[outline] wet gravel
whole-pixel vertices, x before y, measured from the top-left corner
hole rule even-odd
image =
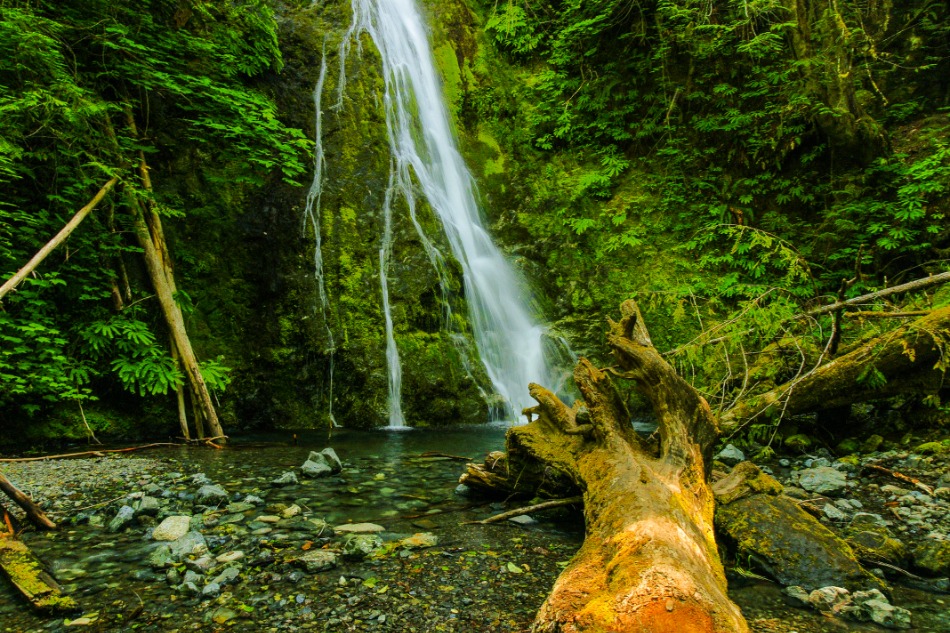
[[[84,612],[45,618],[32,613],[5,582],[0,584],[0,629],[3,633],[70,630],[109,631],[275,631],[527,632],[536,610],[583,538],[579,517],[564,509],[536,515],[534,524],[464,525],[511,507],[460,497],[452,492],[462,464],[446,457],[421,456],[417,444],[369,447],[356,436],[337,445],[344,467],[340,473],[283,486],[271,484],[285,473],[298,471],[310,448],[265,446],[223,451],[172,449],[89,458],[0,464],[0,470],[38,500],[63,527],[58,533],[25,533],[23,537],[82,606]],[[881,631],[872,625],[847,622],[786,604],[780,586],[734,575],[730,579],[730,594],[743,610],[754,632]],[[855,469],[848,474],[847,498],[860,499],[865,511],[880,511],[895,519],[894,529],[910,542],[942,532],[946,517],[936,500],[901,505],[899,492],[881,492],[883,475]],[[948,596],[899,587],[893,601],[912,610],[917,631],[950,631]],[[192,530],[201,535],[206,549],[170,562],[156,555],[163,545],[150,536],[164,517],[189,515]],[[928,462],[900,452],[872,458],[935,484],[947,469],[943,458],[931,456]],[[382,527],[368,557],[344,555],[349,538],[332,527],[367,520]],[[799,456],[768,466],[788,485],[813,457]],[[306,556],[319,550],[334,558],[333,567],[318,571],[307,568]],[[200,489],[208,485],[222,487],[228,497],[198,503]],[[133,520],[112,532],[109,528],[124,504],[133,509]],[[415,533],[429,535],[438,542],[425,548],[406,544]],[[912,507],[914,522],[890,509]],[[463,438],[460,443],[470,449],[483,448]]]

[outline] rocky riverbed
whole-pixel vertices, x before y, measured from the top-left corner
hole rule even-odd
[[[368,448],[357,438],[335,442],[337,451],[320,452],[306,447],[253,446],[222,451],[172,449],[101,457],[1,464],[4,473],[36,498],[63,527],[58,533],[25,533],[24,538],[83,607],[83,612],[42,618],[18,601],[7,584],[0,585],[0,631],[117,630],[166,631],[207,630],[272,631],[525,631],[553,581],[579,545],[583,536],[578,514],[566,508],[499,525],[465,525],[508,508],[456,494],[455,483],[461,464],[447,456],[427,455],[408,439],[398,451]],[[941,592],[941,566],[927,572],[918,553],[948,541],[948,511],[940,484],[948,469],[945,455],[894,450],[859,453],[854,459],[837,460],[820,453],[775,459],[764,465],[842,534],[868,514],[902,544],[900,564],[880,565],[880,574],[911,583],[892,594],[892,602],[911,611],[914,631],[950,631],[950,599]],[[872,623],[856,623],[838,614],[797,607],[776,585],[734,573],[729,586],[755,631],[798,632],[881,630]],[[837,482],[845,484],[833,490],[810,489],[815,469]],[[870,462],[919,480],[935,494],[867,466]],[[894,570],[902,564],[914,570],[917,580]],[[459,446],[478,448],[462,435]]]

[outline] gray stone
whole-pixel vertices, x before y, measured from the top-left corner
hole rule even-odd
[[[721,461],[729,466],[733,466],[745,460],[746,458],[743,452],[732,444],[727,444],[725,448],[716,455],[714,459]]]
[[[229,497],[228,493],[222,486],[215,484],[205,484],[196,492],[195,503],[205,505],[216,505],[227,502]]]
[[[176,562],[172,555],[171,548],[167,545],[163,544],[153,550],[146,559],[147,564],[154,569],[164,569],[172,566]]]
[[[849,517],[848,514],[832,504],[826,504],[823,508],[823,513],[830,521],[841,522],[847,521]]]
[[[785,588],[784,592],[789,602],[792,606],[804,607],[809,605],[809,593],[800,586],[790,586]]]
[[[251,510],[255,509],[255,505],[251,503],[245,502],[236,502],[228,504],[226,510],[229,514],[233,514],[242,513]]]
[[[137,516],[145,515],[146,516],[153,516],[157,515],[161,507],[160,501],[156,498],[151,496],[143,496],[135,506],[134,508]]]
[[[219,596],[221,592],[221,586],[216,583],[212,582],[206,585],[201,591],[202,597],[209,598],[213,598]]]
[[[189,569],[199,574],[203,575],[208,573],[216,562],[208,555],[202,555],[195,559],[188,559],[184,561],[185,566]]]
[[[337,565],[337,555],[333,552],[321,549],[319,550],[311,550],[306,552],[293,562],[310,573],[315,573],[333,568]]]
[[[382,539],[374,534],[353,534],[348,536],[344,543],[342,553],[345,558],[359,560],[369,556],[382,547]]]
[[[514,523],[518,525],[524,526],[531,525],[537,523],[537,521],[528,515],[519,515],[508,519],[509,522]]]
[[[230,566],[232,567],[227,567],[218,574],[211,582],[213,584],[217,584],[222,587],[226,585],[231,584],[240,576],[240,567],[236,566]]]
[[[258,496],[254,495],[247,495],[242,502],[246,503],[251,504],[255,506],[263,505],[265,503],[263,499]]]
[[[196,572],[190,569],[186,570],[183,578],[183,582],[188,583],[192,583],[196,584],[203,581],[203,575]]]
[[[850,596],[850,592],[846,589],[840,587],[830,586],[814,589],[809,595],[808,602],[816,609],[820,611],[830,611],[837,605],[841,604],[848,600]]]
[[[197,556],[206,553],[208,549],[207,543],[203,535],[198,532],[191,531],[169,544],[172,555],[176,561],[180,561],[190,556]]]
[[[844,616],[859,621],[870,621],[887,628],[902,629],[911,628],[911,615],[908,610],[891,605],[887,599],[879,590],[874,589],[869,591],[859,591],[854,593],[849,602],[841,606],[837,611]]]
[[[343,466],[341,461],[333,448],[327,447],[320,452],[324,457],[326,462],[331,468],[333,473],[337,473],[342,472]]]
[[[470,487],[464,484],[458,484],[454,490],[454,494],[461,496],[468,496],[471,492]]]
[[[132,507],[125,505],[123,505],[119,510],[115,517],[109,522],[108,531],[114,533],[124,530],[134,519],[135,513]]]
[[[843,492],[847,484],[847,475],[833,468],[826,466],[820,466],[820,467],[808,469],[801,471],[799,478],[799,483],[800,487],[806,490],[817,494],[833,496]]]
[[[431,547],[438,545],[438,537],[430,533],[417,533],[398,542],[399,547],[406,549],[419,549]]]
[[[333,472],[331,466],[326,462],[326,458],[319,453],[311,453],[311,456],[318,455],[322,458],[318,460],[308,459],[301,467],[301,471],[304,476],[314,478],[330,475]]]
[[[184,594],[192,596],[200,594],[200,590],[195,582],[187,581],[178,586],[178,591]]]
[[[347,524],[335,526],[334,531],[339,534],[364,534],[382,532],[386,531],[384,527],[373,523],[359,523],[355,524]]]
[[[202,486],[211,483],[211,480],[203,473],[195,473],[191,478],[191,483],[198,486]]]
[[[167,517],[155,528],[152,534],[153,539],[159,541],[175,541],[189,532],[191,523],[191,516],[177,515]]]
[[[297,485],[299,482],[296,474],[290,471],[287,471],[275,479],[270,482],[272,486],[282,487],[283,486],[293,485]]]

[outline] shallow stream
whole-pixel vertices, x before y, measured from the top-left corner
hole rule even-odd
[[[23,537],[79,602],[89,623],[66,626],[79,616],[50,618],[34,615],[4,580],[0,585],[0,632],[80,630],[100,631],[281,630],[426,632],[431,631],[488,632],[525,631],[555,578],[584,538],[580,516],[565,509],[536,514],[534,524],[465,525],[518,505],[492,504],[454,494],[463,463],[448,455],[478,459],[503,445],[503,427],[452,430],[361,433],[334,430],[332,437],[316,432],[291,433],[240,438],[225,450],[163,448],[98,459],[58,461],[74,471],[85,462],[97,462],[88,481],[64,480],[59,499],[47,505],[64,529],[50,534],[27,533]],[[144,489],[167,504],[190,504],[197,486],[192,477],[199,472],[224,487],[235,502],[250,494],[263,498],[262,506],[233,513],[223,509],[205,511],[203,532],[213,557],[241,552],[241,557],[206,572],[206,580],[226,566],[238,566],[241,574],[213,597],[190,595],[179,588],[186,566],[155,572],[146,561],[157,545],[148,535],[156,519],[144,517],[124,531],[110,533],[105,526],[123,502],[115,498]],[[291,563],[289,553],[335,545],[329,533],[305,534],[279,523],[262,527],[258,518],[297,505],[304,516],[327,521],[330,525],[370,522],[383,526],[382,540],[388,544],[420,531],[436,535],[439,545],[423,549],[395,549],[364,560],[342,560],[331,570],[311,573]],[[730,594],[743,610],[754,632],[883,631],[785,605],[777,585],[738,577],[730,580]],[[297,471],[309,453],[332,445],[346,466],[340,474],[280,487],[270,483],[286,471]],[[913,611],[918,631],[942,631],[943,597],[899,589],[894,602]],[[47,490],[57,482],[57,462],[11,465],[9,472],[25,489]],[[130,472],[128,465],[152,464]],[[118,475],[102,476],[102,467]]]

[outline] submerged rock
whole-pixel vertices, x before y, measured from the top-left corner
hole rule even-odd
[[[339,473],[344,468],[341,461],[333,448],[327,447],[319,453],[324,456],[326,463],[330,466],[333,473]]]
[[[946,575],[950,574],[950,540],[929,540],[917,546],[913,552],[915,566],[933,575]]]
[[[382,532],[386,531],[384,527],[373,523],[359,523],[355,524],[347,524],[335,526],[334,531],[339,534],[364,534]]]
[[[331,569],[337,565],[337,555],[333,552],[326,550],[311,550],[306,552],[298,558],[292,561],[296,565],[302,567],[309,573],[315,573]]]
[[[275,479],[270,482],[272,486],[283,487],[281,486],[296,485],[299,483],[298,479],[295,473],[287,471]]]
[[[217,484],[209,484],[201,486],[196,494],[195,503],[203,505],[217,505],[228,501],[229,496],[226,490],[221,486]]]
[[[108,531],[115,533],[123,530],[134,520],[135,512],[131,506],[124,505],[119,510],[115,517],[110,522],[108,526]]]
[[[344,543],[342,553],[345,558],[354,559],[359,560],[371,555],[382,547],[382,539],[374,534],[353,534],[348,536]]]
[[[319,453],[312,452],[309,459],[301,466],[301,472],[305,477],[315,478],[329,475],[333,473],[333,469],[327,462],[325,456]]]

